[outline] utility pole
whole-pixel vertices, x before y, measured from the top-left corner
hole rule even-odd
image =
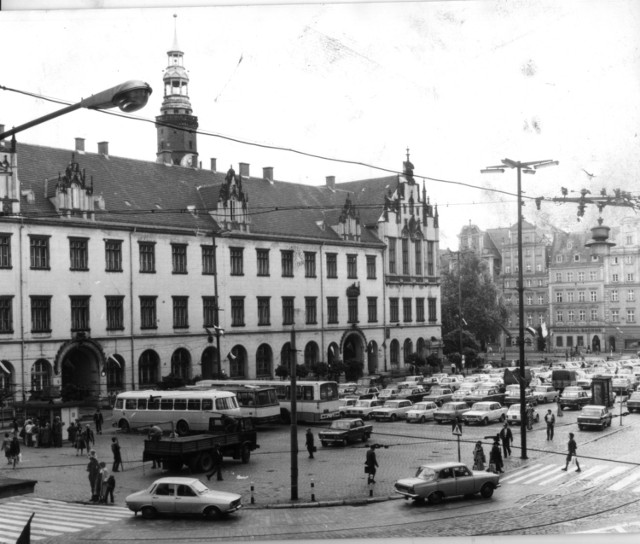
[[[290,475],[291,487],[291,500],[298,500],[298,455],[297,424],[297,377],[296,373],[297,367],[297,354],[295,340],[295,326],[291,329],[290,347],[291,345],[290,356],[290,386],[291,408],[290,415],[291,419],[290,426],[291,471]]]

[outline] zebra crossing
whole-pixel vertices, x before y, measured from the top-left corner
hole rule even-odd
[[[0,502],[0,544],[14,544],[28,521],[32,513],[35,513],[31,525],[31,541],[37,541],[69,533],[77,532],[100,525],[108,524],[133,515],[129,508],[95,504],[76,504],[47,499],[30,498],[16,501]]]
[[[500,478],[500,484],[507,485],[547,486],[551,485],[564,487],[603,485],[607,491],[625,491],[635,493],[640,493],[640,468],[633,466],[613,466],[609,464],[588,464],[579,460],[581,464],[581,472],[577,473],[575,465],[571,464],[566,472],[562,470],[565,464],[552,464],[536,463],[506,475]]]

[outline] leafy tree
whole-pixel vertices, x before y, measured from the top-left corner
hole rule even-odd
[[[346,366],[344,362],[339,360],[328,365],[328,371],[327,375],[328,379],[338,382],[341,374],[345,372]]]
[[[427,357],[426,361],[429,369],[432,373],[437,370],[438,371],[442,371],[442,361],[440,357],[434,353],[430,353]]]
[[[447,343],[447,339],[452,333],[457,333],[463,327],[463,347],[484,351],[488,342],[495,342],[507,320],[508,312],[501,298],[497,287],[491,278],[487,263],[479,258],[475,252],[458,252],[459,262],[454,257],[452,269],[442,272],[442,331],[445,344],[444,352],[460,350],[459,340],[456,334],[455,348]],[[468,341],[474,339],[473,345]],[[464,332],[470,333],[467,337]]]
[[[313,374],[319,379],[327,376],[329,372],[329,365],[324,362],[317,362],[310,365],[310,369]]]
[[[284,380],[290,376],[289,365],[280,364],[275,370],[275,374],[282,380]],[[296,378],[304,378],[308,376],[309,370],[306,366],[302,364],[298,364],[296,367]]]

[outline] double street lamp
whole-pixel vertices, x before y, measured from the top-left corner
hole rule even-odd
[[[535,174],[537,169],[545,167],[558,165],[559,161],[546,160],[522,162],[504,158],[501,165],[487,167],[481,170],[482,174],[493,173],[503,173],[508,168],[517,170],[517,228],[518,268],[518,305],[519,327],[519,367],[521,438],[521,459],[527,459],[526,429],[527,429],[525,367],[524,330],[524,292],[523,269],[522,240],[522,199],[521,174]]]

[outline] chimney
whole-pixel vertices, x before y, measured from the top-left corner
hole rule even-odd
[[[332,190],[335,190],[335,176],[326,176],[326,187]]]
[[[210,168],[213,172],[217,171],[217,159],[215,158],[210,158]]]
[[[250,177],[250,167],[249,163],[241,163],[243,162],[239,163],[239,174],[242,176],[246,177]]]
[[[77,152],[84,153],[85,151],[85,139],[83,138],[76,137],[75,140],[75,149]]]
[[[98,145],[98,153],[105,156],[109,156],[108,142],[99,142]]]
[[[273,167],[263,167],[263,177],[266,181],[273,182]]]

